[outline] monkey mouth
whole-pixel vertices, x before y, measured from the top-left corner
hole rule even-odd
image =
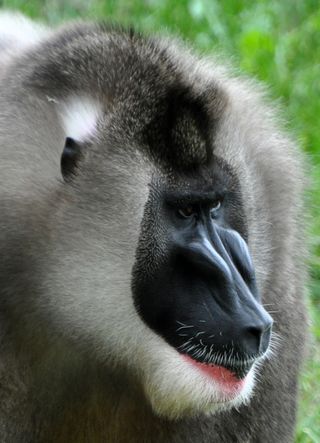
[[[249,372],[253,365],[253,361],[251,360],[247,362],[241,362],[235,363],[231,365],[223,365],[212,363],[205,362],[197,360],[193,357],[187,354],[182,354],[185,360],[186,360],[195,367],[201,372],[208,377],[212,379],[216,382],[222,387],[224,391],[231,393],[236,393],[240,391],[243,387],[245,383],[246,378]]]

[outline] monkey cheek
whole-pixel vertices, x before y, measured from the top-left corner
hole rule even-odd
[[[173,420],[179,419],[185,417],[195,417],[202,414],[210,415],[237,407],[248,402],[253,391],[254,383],[254,376],[255,368],[253,366],[241,384],[235,389],[231,390],[220,384],[182,358],[165,358],[153,365],[153,372],[148,371],[144,380],[144,389],[146,397],[149,400],[154,411],[158,415]]]

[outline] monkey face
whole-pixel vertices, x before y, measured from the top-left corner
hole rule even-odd
[[[133,292],[137,311],[145,323],[157,333],[183,357],[186,363],[201,375],[208,383],[212,382],[216,390],[216,404],[233,402],[251,382],[251,369],[265,354],[269,345],[272,323],[272,319],[262,306],[257,288],[254,268],[246,242],[243,238],[247,232],[239,190],[235,176],[216,158],[206,174],[199,172],[197,177],[169,180],[154,180],[146,206],[133,274]],[[174,181],[174,187],[167,184]]]

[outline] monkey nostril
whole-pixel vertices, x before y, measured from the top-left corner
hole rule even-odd
[[[272,326],[272,322],[268,322],[268,325],[251,326],[244,328],[242,338],[243,336],[243,346],[248,354],[252,355],[256,355],[265,353],[269,345]]]
[[[245,342],[246,347],[249,347],[251,351],[250,354],[254,354],[259,353],[260,348],[261,338],[263,332],[261,327],[248,327],[245,333],[244,344]]]

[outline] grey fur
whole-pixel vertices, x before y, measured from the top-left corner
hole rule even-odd
[[[303,182],[300,154],[294,143],[278,128],[276,112],[265,103],[264,93],[252,82],[238,78],[214,61],[197,58],[179,43],[164,39],[146,39],[113,29],[105,30],[95,24],[66,26],[49,36],[40,35],[25,48],[17,50],[0,38],[0,47],[5,54],[0,73],[0,243],[1,247],[0,270],[0,439],[2,443],[43,442],[124,442],[173,443],[293,442],[297,395],[297,378],[304,351],[305,331],[302,198]],[[145,326],[134,310],[130,287],[131,272],[151,174],[162,169],[161,161],[166,154],[144,145],[140,138],[141,128],[150,123],[158,98],[179,81],[195,97],[206,97],[207,112],[216,123],[209,137],[216,154],[233,167],[240,182],[249,229],[249,243],[264,304],[275,320],[274,330],[280,338],[272,356],[261,365],[250,403],[208,416],[202,410],[181,411],[178,397],[172,417],[166,418],[166,402],[176,382],[173,376],[175,370],[169,346]],[[101,107],[96,132],[85,141],[88,149],[77,179],[71,184],[62,183],[59,163],[66,133],[61,120],[67,98],[80,96],[98,102]],[[184,158],[203,160],[202,142],[193,131],[184,142],[189,143],[190,155]]]

